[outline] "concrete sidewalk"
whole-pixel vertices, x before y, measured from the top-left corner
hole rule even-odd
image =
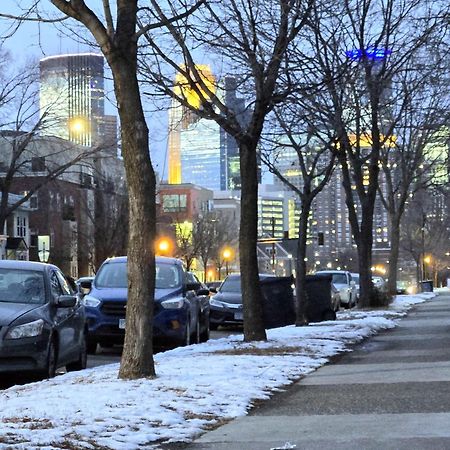
[[[330,449],[336,450],[341,449],[450,449],[450,294],[441,294],[412,309],[395,329],[378,334],[356,347],[353,352],[338,356],[334,360],[251,411],[249,415],[235,420],[213,431],[206,433],[190,445],[172,447],[193,450],[213,450]]]

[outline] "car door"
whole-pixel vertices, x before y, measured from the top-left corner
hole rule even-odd
[[[59,359],[61,363],[71,359],[78,351],[78,343],[80,339],[80,329],[83,330],[83,325],[80,326],[80,321],[84,318],[80,313],[80,305],[78,303],[73,307],[55,307],[54,316],[55,329],[59,337]],[[50,273],[50,282],[51,294],[54,300],[63,295],[73,295],[73,292],[63,274],[57,269],[52,269]]]

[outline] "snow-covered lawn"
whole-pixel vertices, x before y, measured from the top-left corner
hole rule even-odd
[[[158,443],[190,441],[202,432],[241,415],[245,415],[255,401],[269,398],[271,394],[321,366],[338,353],[351,350],[350,345],[380,330],[395,327],[398,321],[413,304],[423,302],[435,294],[421,294],[412,296],[398,296],[388,310],[360,310],[339,312],[337,321],[319,323],[304,327],[291,326],[268,330],[268,342],[243,344],[242,334],[157,354],[155,358],[158,378],[151,380],[125,381],[117,379],[118,363],[63,375],[50,380],[10,388],[0,392],[0,449],[32,449],[36,448],[55,449],[155,449]]]

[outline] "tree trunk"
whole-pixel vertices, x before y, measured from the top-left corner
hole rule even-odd
[[[112,64],[116,97],[118,102],[121,127],[121,138],[129,196],[129,215],[130,219],[128,249],[128,295],[126,315],[126,333],[119,374],[119,378],[130,379],[155,376],[152,339],[153,325],[153,305],[155,282],[154,244],[156,235],[155,220],[156,215],[155,202],[156,191],[154,171],[150,159],[149,153],[148,130],[143,112],[136,73],[123,57],[116,65]]]
[[[296,279],[296,326],[308,325],[307,313],[308,299],[305,288],[306,286],[306,253],[307,245],[306,245],[308,229],[308,219],[310,211],[311,202],[302,198],[301,213],[299,224],[299,235],[297,243]]]
[[[372,251],[373,237],[372,233],[373,223],[373,205],[366,205],[362,207],[362,212],[361,229],[359,235],[359,242],[357,242],[359,271],[360,277],[360,292],[359,303],[361,307],[369,307],[373,289],[372,274],[371,270],[372,264]]]
[[[390,224],[391,232],[391,246],[389,256],[388,288],[388,292],[392,295],[395,295],[397,291],[397,273],[399,256],[400,236],[400,218],[399,214],[392,214],[390,218],[391,226]]]
[[[257,155],[255,147],[250,147],[246,144],[240,143],[240,150],[241,196],[241,213],[239,239],[241,279],[244,320],[244,339],[246,342],[253,341],[267,340],[264,324],[261,287],[259,283],[257,253],[257,209],[258,191],[257,168]]]

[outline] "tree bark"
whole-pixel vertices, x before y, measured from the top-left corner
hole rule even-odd
[[[391,295],[395,295],[397,291],[397,272],[399,256],[400,238],[400,214],[395,214],[390,217],[391,241],[391,246],[389,254],[389,260],[388,283],[388,291]]]
[[[307,245],[306,245],[308,229],[308,221],[311,205],[311,200],[302,197],[301,210],[301,214],[299,224],[299,234],[297,242],[296,280],[296,326],[308,325],[307,313],[308,299],[307,294],[305,289],[306,285],[306,255]]]
[[[156,233],[155,221],[156,213],[155,205],[156,187],[155,174],[150,159],[149,152],[148,131],[142,107],[136,73],[124,58],[113,58],[110,63],[114,74],[114,85],[119,111],[123,152],[129,195],[129,206],[130,216],[128,250],[128,295],[126,317],[126,332],[119,377],[125,379],[133,379],[143,377],[155,377],[155,371],[153,359],[152,333],[153,327],[153,302],[155,282],[154,263],[154,245]]]
[[[257,158],[256,146],[240,142],[241,199],[241,213],[239,239],[241,278],[244,320],[244,342],[266,340],[262,304],[262,293],[259,281],[257,253],[257,209],[258,201]]]

